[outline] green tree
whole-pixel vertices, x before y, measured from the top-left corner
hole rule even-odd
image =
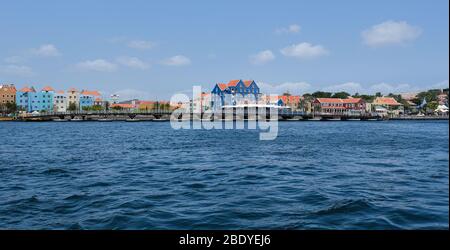
[[[77,110],[77,106],[76,103],[72,102],[70,102],[68,107],[67,110],[70,111],[76,111]]]
[[[333,95],[332,94],[331,92],[315,91],[317,92],[312,93],[312,96],[316,98],[329,98]]]
[[[341,92],[337,92],[332,95],[332,98],[338,98],[345,99],[349,97],[350,95],[349,93],[342,91]]]
[[[382,96],[381,92],[376,92],[375,97],[382,97]]]
[[[94,105],[94,107],[93,105],[91,109],[94,111],[102,111],[104,109],[103,106],[99,105]]]

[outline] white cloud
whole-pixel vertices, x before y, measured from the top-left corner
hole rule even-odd
[[[380,92],[383,94],[396,93],[400,93],[415,90],[408,84],[399,84],[395,85],[386,83],[381,83],[377,84],[371,85],[369,89],[371,93]]]
[[[145,70],[150,68],[150,64],[147,63],[143,61],[138,58],[134,57],[120,57],[115,61],[120,64],[124,66],[136,69]]]
[[[279,28],[275,31],[278,34],[289,34],[296,33],[300,32],[301,28],[300,26],[296,24],[292,24],[287,27]]]
[[[288,92],[292,94],[300,94],[310,89],[311,87],[312,86],[308,83],[304,82],[287,82],[280,84],[271,84],[262,82],[258,82],[258,86],[260,87],[262,93],[271,94],[282,94],[286,92]]]
[[[45,44],[38,48],[32,49],[31,50],[32,54],[37,55],[35,56],[49,57],[53,57],[60,56],[61,54],[56,47],[52,44]]]
[[[89,60],[81,62],[76,65],[76,69],[77,68],[81,70],[91,71],[106,72],[112,72],[116,70],[117,69],[117,65],[106,60],[102,59],[97,59],[95,60]]]
[[[0,72],[3,72],[1,73],[12,75],[24,77],[29,77],[34,75],[34,73],[32,69],[30,67],[21,65],[7,65],[5,66],[1,66],[0,68]]]
[[[432,85],[432,88],[439,88],[437,89],[449,88],[449,81],[447,80],[445,80],[443,81]]]
[[[319,45],[313,45],[309,43],[303,42],[305,43],[294,44],[290,46],[284,48],[280,50],[281,53],[286,56],[291,57],[295,57],[301,59],[310,59],[326,55],[328,54],[328,52],[323,46]]]
[[[257,65],[261,65],[269,62],[275,59],[275,56],[271,50],[265,50],[249,57],[251,63]]]
[[[162,61],[162,64],[170,66],[182,66],[191,64],[191,60],[187,57],[182,55],[178,55],[171,57]]]
[[[357,92],[359,93],[363,92],[363,89],[360,83],[352,82],[348,82],[346,83],[338,84],[329,86],[324,88],[325,91],[332,92],[339,92],[343,91],[353,94]]]
[[[150,41],[140,40],[134,40],[129,42],[128,43],[128,47],[135,49],[145,50],[150,49],[152,49],[155,45],[156,44]]]
[[[380,24],[375,25],[368,29],[362,32],[362,36],[365,44],[372,47],[379,47],[388,45],[403,44],[414,40],[420,36],[422,32],[422,29],[418,27],[409,25],[407,22],[403,21],[395,22],[397,21],[387,21]]]
[[[5,62],[9,64],[14,64],[23,63],[25,60],[25,58],[18,56],[12,56],[5,58],[4,61]]]

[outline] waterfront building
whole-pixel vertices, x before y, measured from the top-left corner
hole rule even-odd
[[[170,102],[166,101],[139,101],[138,105],[137,105],[136,109],[143,111],[154,110],[160,109],[165,110],[172,110],[176,108],[176,107],[170,105]]]
[[[372,106],[373,111],[389,115],[399,115],[404,113],[404,105],[398,102],[393,98],[391,97],[378,97],[373,101]]]
[[[301,96],[295,95],[285,94],[283,95],[261,95],[259,104],[260,103],[270,105],[275,105],[279,106],[288,107],[292,109],[293,110],[297,110],[301,109],[301,102],[303,98]]]
[[[102,107],[102,109],[105,109],[106,108],[108,104],[107,101],[104,100],[100,97],[96,97],[98,98],[95,98],[94,102],[94,106],[98,107]]]
[[[366,105],[365,101],[361,98],[348,98],[344,99],[338,98],[316,98],[313,103],[314,110],[315,112],[331,114],[354,114],[354,115],[363,113],[366,109]]]
[[[217,83],[211,92],[211,105],[212,109],[218,109],[225,105],[233,105],[246,104],[257,103],[261,96],[260,89],[256,82],[252,80],[230,80],[227,84],[223,83]]]
[[[79,108],[79,94],[78,90],[74,88],[71,88],[67,91],[66,95],[67,99],[66,103],[67,105],[67,110],[71,104],[74,104],[78,110]]]
[[[82,110],[94,106],[94,103],[95,99],[101,96],[99,92],[98,91],[94,91],[82,90],[79,96],[79,109]]]
[[[12,84],[2,84],[4,85],[0,85],[0,105],[8,103],[15,103],[16,101],[16,91],[17,93],[15,86]]]
[[[202,92],[202,93],[195,97],[190,104],[190,110],[196,113],[201,113],[212,109],[212,95],[213,94],[209,93]]]
[[[16,97],[16,104],[20,110],[28,112],[31,112],[31,102],[30,100],[32,95],[36,92],[33,86],[32,88],[26,86],[18,91],[17,90]]]
[[[110,108],[112,109],[116,109],[128,111],[132,111],[134,110],[134,106],[132,104],[128,103],[114,103],[112,104],[111,104]]]
[[[44,111],[49,112],[53,111],[53,104],[54,92],[53,88],[48,86],[43,88],[40,92],[36,92],[36,91],[33,87],[29,88],[30,87],[25,87],[18,91],[16,95],[16,102],[19,108],[30,113],[34,111],[40,112]]]
[[[67,110],[67,97],[64,91],[58,91],[54,94],[53,99],[54,111],[57,112],[66,112]]]

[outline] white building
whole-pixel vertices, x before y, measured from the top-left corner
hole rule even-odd
[[[54,94],[53,99],[54,111],[57,112],[66,112],[67,108],[67,99],[66,95],[64,91],[58,91]]]

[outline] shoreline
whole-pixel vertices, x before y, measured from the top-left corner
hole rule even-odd
[[[449,120],[449,117],[394,117],[396,118],[380,119],[318,119],[278,119],[278,122],[346,122],[352,122],[383,121],[442,121]],[[72,123],[75,122],[97,122],[101,123],[108,122],[127,122],[131,123],[136,122],[170,122],[170,119],[137,119],[133,120],[125,119],[112,119],[107,121],[97,120],[70,120],[62,121],[47,119],[12,119],[4,119],[0,118],[0,122],[59,122],[57,123],[64,122]],[[258,120],[240,119],[236,119],[230,120],[220,119],[215,122],[227,122],[234,121],[232,122],[241,121],[247,122],[252,121],[256,121]],[[189,121],[208,121],[210,120],[196,120],[192,119]]]

